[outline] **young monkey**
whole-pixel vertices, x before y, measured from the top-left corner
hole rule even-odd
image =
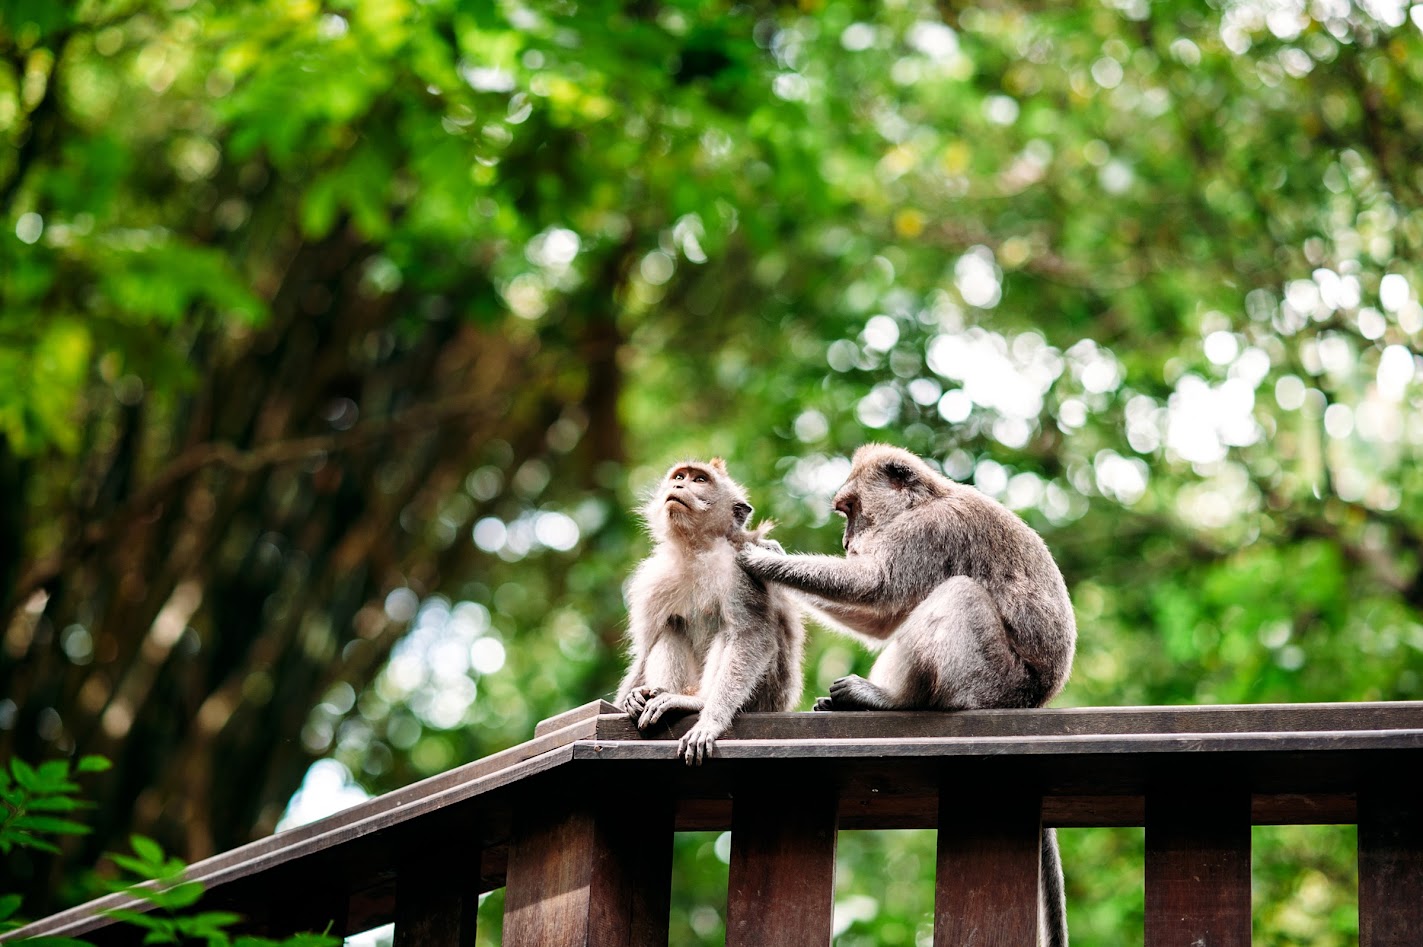
[[[668,713],[700,712],[699,720],[680,741],[678,753],[688,765],[701,765],[739,711],[784,711],[794,709],[803,688],[801,667],[804,633],[799,611],[788,592],[753,578],[737,563],[737,553],[750,545],[780,552],[779,545],[765,537],[769,524],[747,529],[752,509],[742,488],[731,478],[719,457],[707,463],[685,462],[673,465],[642,512],[656,543],[651,554],[636,569],[627,588],[631,663],[615,702],[644,730]]]
[[[739,560],[757,579],[794,588],[829,625],[866,639],[881,651],[867,679],[851,674],[832,683],[829,698],[818,699],[815,710],[959,709],[1043,706],[1062,689],[1071,668],[1077,638],[1074,615],[1063,577],[1041,537],[1011,511],[972,487],[945,478],[913,454],[894,447],[870,443],[855,453],[848,479],[834,499],[834,508],[845,516],[844,556],[780,555],[752,546],[743,547]],[[1053,945],[1067,944],[1061,870],[1055,836],[1047,829],[1042,837],[1043,902],[1041,942]]]

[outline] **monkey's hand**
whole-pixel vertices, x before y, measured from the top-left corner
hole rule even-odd
[[[662,693],[662,688],[656,687],[639,687],[630,691],[619,706],[636,723],[643,714],[647,701]]]
[[[647,700],[642,713],[637,722],[638,730],[644,730],[656,724],[666,712],[673,711],[686,713],[702,711],[704,701],[699,697],[674,693],[659,693]]]
[[[678,754],[688,766],[699,765],[713,754],[715,747],[715,741],[724,729],[712,722],[699,720],[679,741]]]
[[[785,559],[785,555],[778,545],[776,552],[760,544],[747,544],[740,549],[738,556],[738,563],[749,573],[759,579],[767,578],[767,568],[778,561]]]

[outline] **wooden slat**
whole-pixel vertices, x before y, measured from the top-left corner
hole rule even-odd
[[[594,803],[584,800],[563,807],[545,798],[531,798],[516,816],[515,833],[510,843],[503,936],[504,947],[543,947],[547,945],[596,945],[600,947],[663,947],[667,944],[672,836],[672,809],[670,799],[639,800],[635,807],[606,797]],[[629,772],[633,785],[646,785]]]
[[[1419,789],[1418,769],[1390,774],[1387,782],[1377,781],[1361,789],[1358,800],[1359,818],[1358,842],[1360,947],[1400,947],[1418,944],[1423,936],[1423,795]]]
[[[589,721],[596,727],[596,720],[601,715],[619,714],[615,705],[605,700],[600,699],[579,706],[541,721],[535,726],[534,735],[535,739],[563,730],[571,726]]]
[[[1037,943],[1041,854],[1041,796],[992,785],[963,786],[957,774],[949,775],[940,797],[934,918],[934,947],[957,947],[971,943],[975,947],[1021,947]]]
[[[391,842],[383,833],[449,807],[533,777],[572,759],[571,743],[585,728],[581,725],[499,754],[504,765],[496,765],[491,757],[375,799],[315,823],[272,836],[191,865],[185,877],[202,882],[209,891],[269,872],[279,878],[289,865],[333,851]],[[13,936],[80,936],[117,923],[100,912],[119,907],[146,911],[151,904],[120,893],[100,898],[34,922]],[[529,748],[544,748],[543,754],[529,758],[524,755]],[[455,773],[467,775],[467,780],[452,779]]]
[[[1148,794],[1146,812],[1146,905],[1145,930],[1147,947],[1249,947],[1251,934],[1250,849],[1250,801],[1248,793],[1238,790],[1193,786],[1185,770],[1177,786]]]
[[[852,758],[986,756],[1045,756],[1075,754],[1120,755],[1226,753],[1317,753],[1357,750],[1423,750],[1423,729],[1418,730],[1147,734],[984,737],[946,737],[794,740],[786,739],[751,739],[720,741],[717,746],[717,756],[730,761],[786,757],[827,760]],[[676,758],[675,741],[598,741],[581,741],[573,746],[576,759],[651,760]]]
[[[727,908],[726,947],[826,947],[831,940],[836,840],[836,793],[828,779],[790,784],[769,778],[739,790],[733,802],[732,839]]]
[[[473,947],[476,933],[478,898],[468,865],[453,864],[450,858],[417,858],[410,855],[409,862],[399,873],[396,890],[394,947]],[[471,857],[477,856],[477,852],[468,852]]]
[[[764,713],[739,715],[721,740],[794,739],[823,740],[828,739],[871,740],[883,738],[1055,736],[1127,734],[1274,733],[1362,730],[1423,730],[1423,702],[1396,702],[1023,709],[1008,709],[941,712],[838,712]],[[617,709],[597,717],[597,741],[678,738],[697,721],[696,715],[687,715],[643,733]]]

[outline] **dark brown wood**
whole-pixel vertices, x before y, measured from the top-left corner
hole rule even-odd
[[[823,776],[804,783],[761,777],[738,792],[733,802],[732,839],[727,908],[727,947],[826,947],[831,940],[837,830],[836,821],[837,799],[833,784]]]
[[[956,770],[947,774],[939,805],[934,928],[934,947],[1026,947],[1037,943],[1041,862],[1041,796],[996,785],[985,785]]]
[[[401,871],[396,884],[394,947],[474,947],[477,920],[478,894],[471,882],[470,866],[451,864],[449,859],[414,860],[413,856],[411,862]],[[470,853],[471,858],[477,859],[478,851]]]
[[[667,944],[672,836],[672,807],[669,799],[636,800],[636,806],[621,798],[561,805],[548,798],[536,797],[527,801],[516,816],[514,835],[510,842],[503,936],[504,947],[543,947],[549,945],[612,947],[663,947]],[[648,785],[634,769],[627,774],[631,785]]]
[[[1391,773],[1387,782],[1380,780],[1361,789],[1358,801],[1359,836],[1358,841],[1360,947],[1400,947],[1418,944],[1423,932],[1423,799],[1419,787],[1419,771]]]
[[[950,737],[1090,736],[1133,734],[1255,733],[1322,732],[1356,730],[1423,730],[1423,701],[1397,702],[1083,708],[1009,709],[944,712],[814,712],[741,714],[723,740],[788,739],[834,739],[871,740],[883,738]],[[615,708],[598,717],[596,740],[609,741],[678,738],[697,721],[696,715],[683,716],[644,733]]]
[[[742,715],[709,764],[689,769],[676,759],[675,743],[628,732],[626,719],[598,700],[544,722],[536,739],[321,820],[192,865],[189,875],[209,888],[205,906],[238,912],[275,931],[298,914],[318,926],[345,913],[351,931],[393,918],[397,869],[405,851],[434,851],[460,837],[481,853],[474,885],[480,892],[504,884],[515,806],[538,791],[563,806],[573,806],[587,786],[653,785],[675,809],[676,828],[727,829],[733,820],[731,800],[754,769],[762,782],[800,787],[832,779],[839,796],[839,825],[848,828],[924,828],[937,824],[940,775],[944,766],[1008,767],[986,777],[991,785],[1011,785],[1025,779],[1043,793],[1043,823],[1058,826],[1137,825],[1146,820],[1144,797],[1157,786],[1237,783],[1252,798],[1250,818],[1256,824],[1352,822],[1361,779],[1369,772],[1416,773],[1423,767],[1423,703],[974,711],[957,713]],[[21,932],[113,940],[112,921],[96,912],[131,903],[119,894],[43,919]],[[665,733],[678,733],[691,722],[683,719]],[[306,909],[285,896],[299,890]],[[628,774],[646,774],[638,784]]]
[[[1146,809],[1146,895],[1145,940],[1147,947],[1249,947],[1251,934],[1250,850],[1250,796],[1239,788],[1198,787],[1193,785],[1189,770],[1182,770],[1178,785],[1148,795]]]

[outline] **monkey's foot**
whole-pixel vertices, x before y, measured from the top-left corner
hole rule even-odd
[[[843,711],[860,710],[887,710],[894,709],[894,704],[889,695],[879,687],[859,675],[848,675],[833,682],[830,687],[830,697],[817,700],[816,709]],[[820,705],[822,700],[827,704],[823,709]]]
[[[830,697],[818,697],[812,707],[812,711],[823,712],[833,711],[837,709],[833,701]]]
[[[678,754],[688,766],[701,765],[703,761],[713,755],[716,737],[720,735],[721,728],[699,722],[690,729],[679,741]]]

